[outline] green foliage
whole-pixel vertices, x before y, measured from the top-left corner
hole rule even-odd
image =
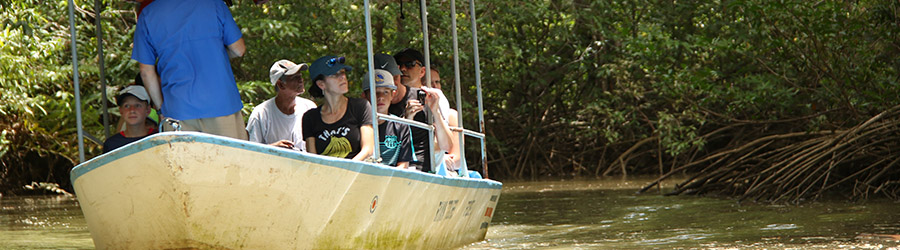
[[[854,124],[898,103],[894,96],[899,95],[898,82],[897,35],[900,4],[888,1],[843,2],[839,1],[685,1],[671,2],[649,1],[574,1],[532,1],[511,6],[500,1],[481,1],[482,56],[490,66],[485,68],[487,114],[493,121],[489,127],[503,144],[494,156],[513,156],[497,163],[506,175],[523,176],[578,174],[589,169],[578,167],[596,162],[596,173],[609,167],[617,155],[644,138],[658,137],[659,147],[675,157],[687,153],[703,152],[710,139],[706,134],[739,121],[773,121],[809,116],[817,118],[783,127],[751,126],[747,134],[725,135],[739,137],[801,130],[833,129]],[[636,166],[655,164],[656,159],[645,157]],[[824,111],[836,112],[827,119],[815,115]],[[646,147],[646,152],[655,151],[657,147]]]
[[[41,173],[41,169],[58,165],[70,167],[77,162],[78,151],[77,147],[74,84],[72,69],[71,45],[68,16],[68,7],[65,1],[46,2],[26,0],[8,4],[0,4],[0,58],[0,118],[0,128],[3,132],[2,167],[0,174],[1,189],[5,189],[35,180],[26,178],[44,178],[40,180],[67,183],[67,176],[56,175],[52,181],[49,176],[17,176],[13,173]],[[99,138],[96,144],[86,140],[86,155],[90,157],[100,153],[100,144],[104,138],[102,123],[102,92],[99,82],[99,68],[96,51],[96,35],[92,2],[76,6],[76,29],[79,38],[76,42],[80,66],[79,70],[83,120],[86,137]],[[131,50],[126,46],[109,46],[129,36],[124,13],[119,11],[104,12],[104,33],[107,82],[111,79],[132,79],[135,72],[130,62],[121,60],[122,55]],[[132,5],[118,1],[108,1],[107,7],[121,6],[126,10]],[[44,160],[35,160],[34,155]]]
[[[654,150],[664,150],[668,160],[730,144],[729,139],[780,132],[843,128],[898,103],[900,3],[893,1],[763,1],[759,0],[713,1],[630,1],[546,0],[517,2],[484,0],[477,2],[480,65],[489,152],[493,177],[597,174],[638,141],[656,138],[639,152],[656,157]],[[74,103],[66,1],[25,1],[0,4],[0,115],[15,121],[3,124],[2,152],[55,152],[75,158]],[[350,96],[357,96],[367,67],[363,2],[359,1],[315,1],[279,0],[260,5],[238,0],[231,9],[247,43],[248,53],[233,64],[247,114],[257,104],[274,95],[267,73],[272,62],[282,59],[308,63],[325,54],[343,55],[355,70],[348,75],[352,86]],[[102,13],[107,90],[100,89],[93,2],[79,0],[76,26],[86,133],[102,139],[102,95],[131,82],[137,70],[129,55],[134,22],[133,2],[105,1]],[[375,52],[392,53],[407,47],[422,49],[424,45],[417,2],[373,1],[372,30]],[[468,1],[456,1],[463,117],[467,128],[477,129],[474,55]],[[428,2],[428,27],[431,59],[444,62],[439,68],[446,85],[451,87],[454,73],[449,0]],[[768,122],[799,117],[813,118],[785,126],[749,126],[746,133],[709,135],[713,131],[746,121]],[[40,135],[18,148],[12,148],[11,132]],[[637,167],[657,162],[657,158],[639,157]],[[90,157],[99,154],[97,144],[87,143]],[[453,104],[456,93],[446,91]]]

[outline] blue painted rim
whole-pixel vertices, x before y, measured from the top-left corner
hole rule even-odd
[[[477,179],[454,177],[447,177],[416,171],[407,171],[384,165],[318,155],[270,146],[226,137],[194,132],[167,132],[153,135],[89,160],[73,168],[70,173],[72,184],[80,177],[111,162],[118,160],[151,148],[171,143],[191,142],[211,144],[236,148],[267,154],[273,156],[320,164],[326,167],[333,167],[375,176],[385,176],[396,177],[454,187],[498,189],[502,189],[502,183],[486,179]]]

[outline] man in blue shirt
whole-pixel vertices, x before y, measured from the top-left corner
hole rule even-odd
[[[243,107],[231,67],[229,59],[242,56],[246,50],[240,30],[225,3],[220,0],[155,0],[144,8],[139,17],[134,36],[134,45],[132,58],[139,62],[140,73],[149,94],[154,104],[159,105],[163,116],[180,120],[183,130],[203,132],[247,140],[247,135],[240,110]]]

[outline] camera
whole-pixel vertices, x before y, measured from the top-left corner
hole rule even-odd
[[[422,103],[420,104],[425,105],[426,93],[424,90],[419,89],[417,92],[417,99]]]

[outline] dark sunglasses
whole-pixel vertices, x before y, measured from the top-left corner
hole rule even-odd
[[[423,65],[421,64],[417,61],[410,61],[406,62],[402,62],[398,64],[406,67],[409,68],[411,68],[415,66],[419,66]]]
[[[345,57],[334,57],[336,58],[332,58],[325,62],[328,67],[333,67],[334,65],[338,63],[343,64],[345,61]]]

